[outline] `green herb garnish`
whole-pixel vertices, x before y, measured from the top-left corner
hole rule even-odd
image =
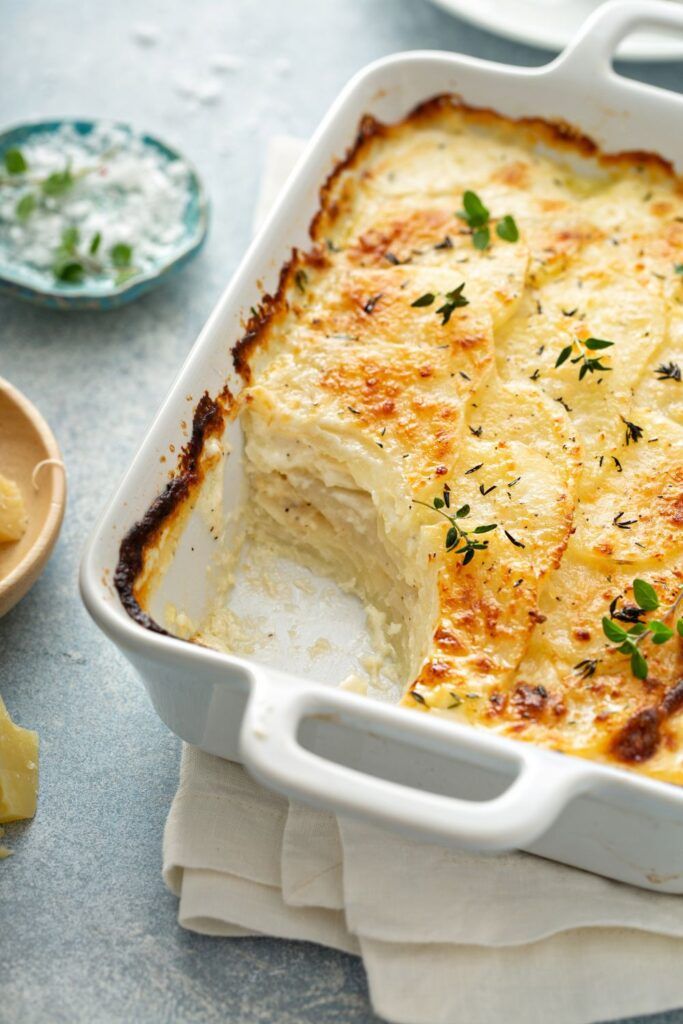
[[[479,540],[481,536],[496,529],[498,524],[479,525],[469,532],[461,525],[462,521],[470,515],[470,506],[466,504],[457,509],[454,513],[450,513],[451,501],[451,495],[450,486],[446,484],[443,491],[443,497],[435,497],[431,505],[413,498],[414,503],[435,511],[448,521],[449,527],[445,536],[445,547],[447,552],[452,552],[463,555],[462,565],[466,565],[473,559],[477,550],[485,550],[488,546],[488,540]]]
[[[660,365],[655,371],[658,380],[664,380],[669,379],[681,383],[682,377],[681,367],[673,361],[669,361],[668,363]]]
[[[663,619],[652,619],[646,622],[637,621],[627,630],[617,624],[611,616],[615,614],[616,602],[610,604],[610,617],[603,617],[602,626],[605,636],[615,645],[618,652],[629,656],[632,674],[637,678],[647,680],[649,670],[647,660],[639,646],[647,639],[656,646],[668,642],[674,635],[674,631],[683,638],[683,618],[677,618],[675,629],[662,620],[675,617],[683,596],[683,588],[671,607],[665,612]],[[645,580],[635,578],[632,585],[634,598],[638,609],[637,615],[650,611],[656,611],[660,606],[659,598],[653,586]]]
[[[436,296],[432,293],[426,293],[411,303],[411,307],[415,308],[424,307],[430,306],[435,300]]]
[[[459,211],[457,215],[467,223],[469,227],[473,229],[483,227],[488,223],[490,215],[489,211],[475,192],[467,190],[462,194],[463,210]]]
[[[504,530],[505,535],[510,542],[514,546],[518,548],[525,548],[525,544],[517,539],[508,531]]]
[[[132,247],[125,243],[117,243],[110,249],[110,257],[114,266],[118,268],[127,268],[131,265],[132,259]]]
[[[464,296],[463,291],[465,284],[464,282],[456,288],[448,292],[444,293],[445,302],[436,310],[437,315],[442,315],[442,326],[448,323],[455,309],[469,305],[469,300]],[[416,308],[431,306],[436,300],[437,294],[428,292],[418,298],[411,303],[411,307]]]
[[[628,520],[623,518],[625,514],[624,511],[620,511],[612,520],[613,525],[622,530],[630,530],[631,526],[637,523],[637,519]]]
[[[81,240],[78,228],[74,226],[69,226],[62,231],[60,244],[56,251],[52,269],[56,279],[66,283],[75,284],[81,283],[86,275],[98,275],[113,270],[115,284],[119,285],[137,274],[138,270],[132,266],[133,249],[129,244],[117,243],[109,251],[110,265],[106,264],[98,255],[102,239],[100,231],[94,234],[85,248],[81,248]]]
[[[482,251],[489,247],[490,243],[490,231],[488,225],[473,231],[472,238],[473,245],[475,249]]]
[[[57,279],[67,283],[80,283],[83,279],[85,273],[85,269],[82,262],[77,259],[66,257],[62,257],[57,259],[53,265],[53,270],[54,274]]]
[[[12,175],[24,174],[28,168],[28,164],[21,150],[15,147],[5,150],[4,157],[4,162],[7,172]]]
[[[511,215],[506,215],[500,220],[496,226],[496,234],[502,239],[511,243],[517,242],[519,238],[519,233],[518,228],[514,219]]]
[[[585,659],[574,665],[574,671],[578,674],[580,678],[585,679],[593,675],[596,671],[599,661],[598,659]]]
[[[475,192],[468,190],[463,193],[463,209],[457,212],[457,216],[466,222],[472,233],[472,241],[475,248],[482,251],[488,248],[490,244],[490,212]],[[496,225],[496,233],[502,240],[513,243],[519,240],[519,232],[514,218],[508,214],[501,218]]]
[[[41,184],[42,191],[46,196],[53,197],[57,197],[63,194],[73,187],[75,180],[69,165],[64,170],[51,173]]]
[[[629,421],[622,416],[621,417],[622,421],[625,425],[626,429],[625,434],[625,443],[627,447],[631,441],[635,444],[643,437],[643,428]]]
[[[587,373],[594,373],[599,371],[608,372],[611,368],[602,364],[601,357],[589,357],[584,350],[593,351],[603,350],[614,345],[612,341],[590,337],[583,341],[576,339],[562,349],[555,363],[556,369],[569,359],[574,351],[578,353],[570,360],[572,364],[581,364],[579,370],[579,380],[583,380]]]
[[[363,307],[364,312],[368,315],[372,314],[377,303],[382,297],[383,293],[381,292],[369,298]]]
[[[37,204],[36,198],[34,194],[29,192],[24,195],[17,203],[15,209],[15,213],[20,220],[26,220],[35,209]]]
[[[463,291],[465,284],[464,282],[450,292],[445,293],[446,302],[441,307],[436,310],[437,315],[442,315],[442,326],[448,323],[455,309],[469,305],[469,300],[464,296]]]
[[[71,226],[64,229],[62,233],[61,244],[61,248],[65,253],[72,254],[75,252],[79,242],[79,232],[77,228],[73,226]]]

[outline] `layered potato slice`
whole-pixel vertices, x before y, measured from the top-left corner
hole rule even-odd
[[[441,97],[394,126],[364,122],[356,148],[324,187],[309,254],[295,253],[277,292],[253,318],[235,357],[246,384],[239,401],[251,498],[270,519],[279,538],[382,611],[409,707],[683,784],[683,651],[678,634],[657,646],[647,634],[638,645],[647,658],[647,678],[635,674],[626,655],[602,633],[603,616],[627,629],[646,627],[655,614],[634,604],[634,578],[652,584],[661,604],[656,614],[673,628],[683,579],[683,191],[665,163],[637,155],[603,158],[589,141],[533,121],[515,122]],[[485,244],[478,244],[462,207],[466,191],[475,192],[487,212]],[[511,216],[517,232],[497,232]]]

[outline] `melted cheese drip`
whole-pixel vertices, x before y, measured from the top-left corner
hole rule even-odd
[[[370,137],[330,186],[312,232],[316,250],[295,262],[250,359],[251,380],[240,400],[252,499],[278,523],[278,534],[343,578],[352,577],[360,594],[402,628],[391,638],[406,684],[405,704],[579,755],[614,762],[622,729],[642,711],[656,715],[657,748],[630,758],[629,767],[683,783],[683,719],[671,702],[665,716],[661,703],[683,676],[680,640],[648,649],[650,680],[634,679],[625,657],[607,650],[599,623],[613,599],[632,603],[631,582],[636,575],[653,582],[665,607],[674,600],[683,582],[683,382],[657,379],[657,367],[672,360],[683,366],[683,279],[674,269],[683,259],[683,200],[672,177],[658,169],[595,162],[580,175],[557,153],[540,152],[532,132],[497,118],[442,106]],[[498,523],[469,565],[444,548],[448,524],[429,506],[449,484],[452,508],[471,506],[463,527]],[[464,189],[476,190],[495,219],[511,213],[519,226],[520,240],[509,244],[491,231],[491,246],[479,252],[458,213]],[[614,341],[599,354],[606,369],[579,379],[579,364],[554,365],[562,348],[590,336]],[[463,283],[469,306],[455,310],[447,324],[437,312],[445,294]],[[596,672],[584,677],[575,665],[595,658]],[[627,436],[627,421],[643,428],[639,441]],[[413,306],[427,292],[438,296],[432,305]]]

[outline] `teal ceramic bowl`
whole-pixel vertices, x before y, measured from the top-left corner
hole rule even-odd
[[[139,297],[176,274],[199,252],[206,238],[209,216],[209,206],[202,183],[195,169],[179,152],[153,136],[137,132],[129,125],[114,122],[112,127],[130,137],[135,137],[170,161],[182,160],[188,170],[188,197],[182,216],[182,231],[160,259],[142,272],[118,284],[112,279],[85,278],[77,283],[48,280],[45,272],[11,259],[0,243],[0,292],[45,307],[62,310],[104,310],[116,308]],[[15,148],[21,149],[37,136],[48,136],[69,125],[79,135],[88,136],[100,122],[94,121],[64,119],[23,124],[0,132],[0,167],[4,167],[4,153]]]

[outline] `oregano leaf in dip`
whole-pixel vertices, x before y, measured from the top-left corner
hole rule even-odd
[[[4,164],[8,173],[12,175],[24,174],[28,169],[28,164],[23,153],[19,148],[14,147],[5,151],[4,156]]]
[[[133,251],[131,246],[125,243],[117,243],[110,249],[110,255],[113,265],[118,268],[125,268],[130,266],[132,261],[132,255]]]

